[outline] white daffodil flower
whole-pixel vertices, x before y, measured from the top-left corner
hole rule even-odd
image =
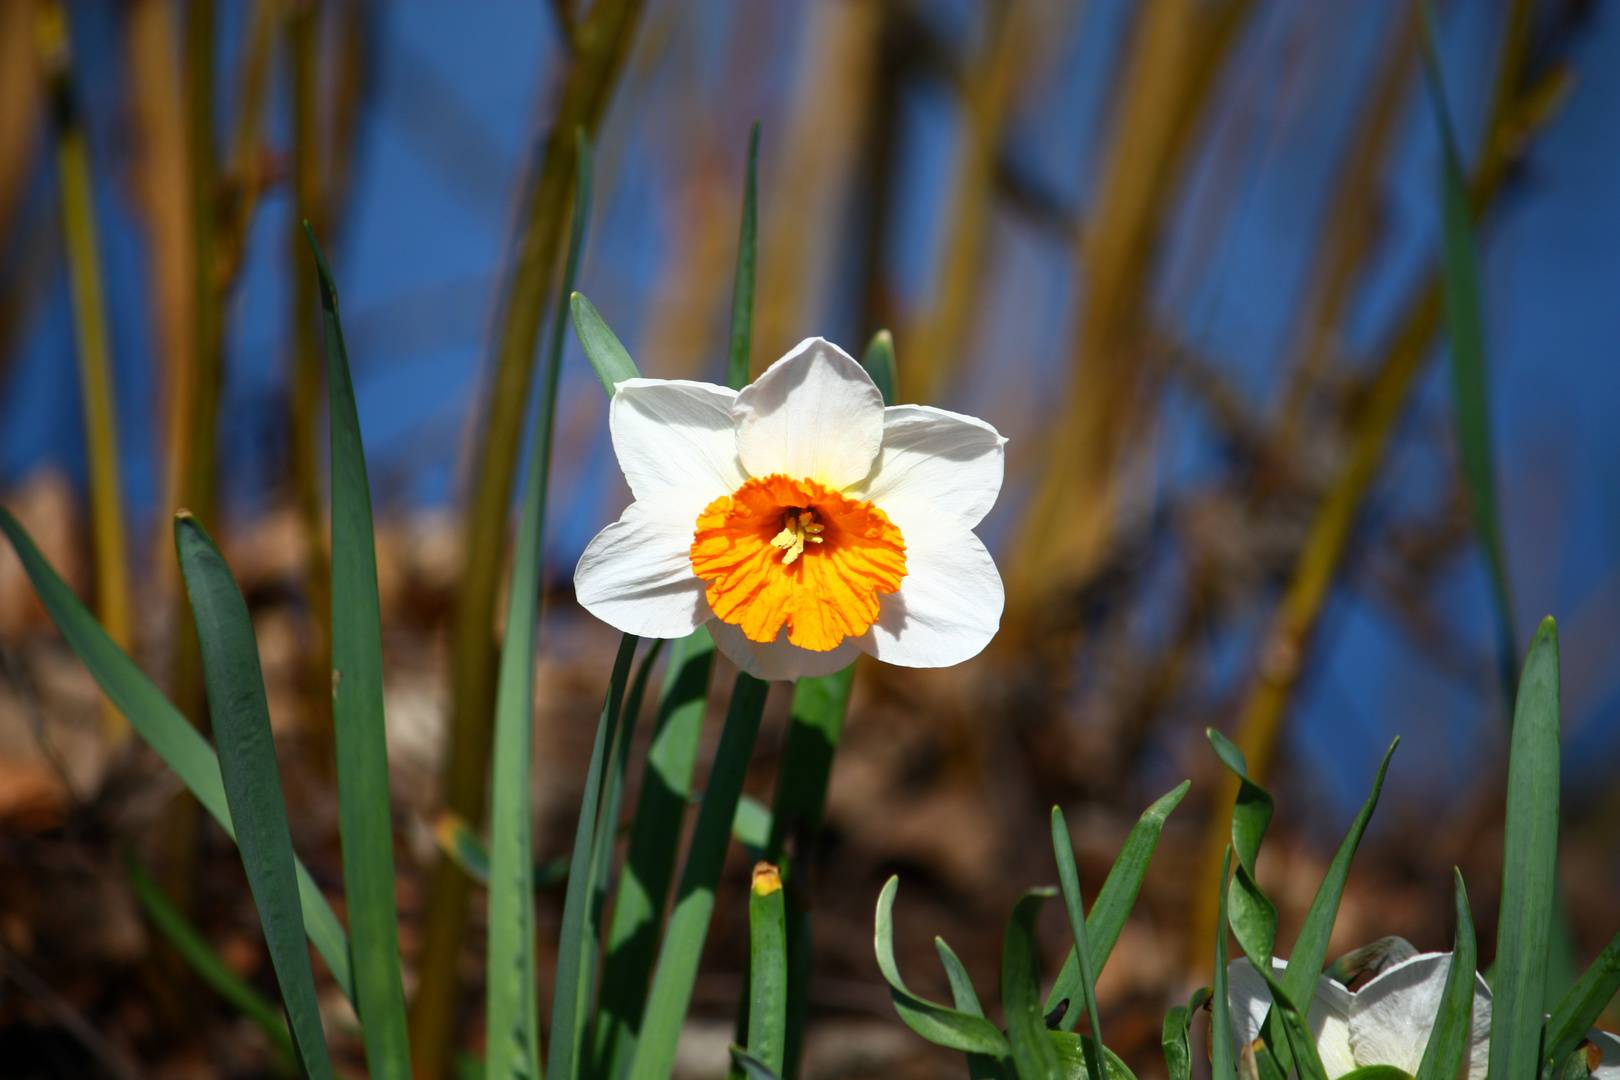
[[[770,680],[829,674],[849,664],[860,650],[902,667],[954,665],[979,653],[999,628],[1004,588],[991,556],[972,530],[994,504],[1003,480],[1005,438],[982,420],[923,405],[884,406],[879,390],[859,363],[827,340],[809,337],[740,392],[703,382],[633,379],[618,383],[610,407],[610,428],[617,457],[635,501],[588,545],[575,571],[576,598],[590,613],[626,633],[676,639],[707,623],[720,650],[753,676]]]
[[[1421,953],[1386,969],[1355,993],[1327,975],[1320,975],[1307,1019],[1329,1080],[1368,1065],[1390,1065],[1414,1076],[1426,1049],[1439,1008],[1451,960],[1451,953]],[[1246,958],[1228,966],[1228,993],[1235,1046],[1245,1045],[1256,1039],[1272,1000],[1267,985]],[[1458,1080],[1484,1080],[1488,1066],[1491,996],[1489,988],[1477,973],[1469,1044]],[[1287,961],[1274,959],[1274,969],[1279,979]]]

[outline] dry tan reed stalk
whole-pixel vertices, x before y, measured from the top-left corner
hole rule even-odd
[[[1230,0],[1214,7],[1189,0],[1149,0],[1138,13],[1099,193],[1079,250],[1085,289],[1063,408],[1051,430],[1038,489],[1022,523],[1007,576],[1008,607],[1002,639],[1009,648],[1029,641],[1053,604],[1061,604],[1092,576],[1107,554],[1116,516],[1121,462],[1150,426],[1153,377],[1149,299],[1153,251],[1182,173],[1188,144],[1212,85],[1252,6],[1251,0]]]
[[[593,134],[605,109],[636,28],[641,0],[599,0],[573,29],[571,57],[541,163],[530,188],[499,325],[493,373],[465,527],[464,568],[452,626],[452,706],[444,784],[444,808],[471,821],[482,820],[488,780],[497,653],[495,628],[498,588],[505,559],[511,489],[536,356],[539,330],[557,268],[572,201],[576,130]],[[440,857],[429,880],[417,992],[411,1008],[412,1066],[418,1080],[435,1080],[447,1070],[458,1009],[458,958],[466,924],[469,880],[452,861]]]

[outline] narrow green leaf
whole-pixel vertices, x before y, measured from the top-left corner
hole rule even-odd
[[[1229,846],[1224,857],[1220,880],[1223,886],[1219,891],[1218,911],[1211,1005],[1211,1080],[1236,1080],[1236,1070],[1231,1037],[1230,1002],[1227,985],[1228,949],[1228,889],[1224,887],[1230,874],[1232,854]]]
[[[590,929],[591,874],[590,867],[598,827],[612,828],[612,824],[598,822],[599,798],[628,684],[638,639],[626,633],[621,640],[594,740],[570,862],[570,870],[559,937],[550,1032],[552,1036],[546,1074],[555,1080],[572,1080],[583,1071],[579,1068],[580,1035],[590,1008],[585,992],[590,975],[583,962],[587,952],[583,939]]]
[[[1212,991],[1208,986],[1195,991],[1185,1006],[1176,1006],[1167,1012],[1163,1025],[1161,1041],[1169,1080],[1191,1080],[1192,1054],[1188,1032],[1192,1018],[1210,999]]]
[[[667,900],[704,719],[715,648],[708,630],[701,628],[673,644],[631,830],[628,850],[609,926],[598,1015],[594,1035],[596,1075],[614,1079],[624,1074],[632,1055],[659,941],[659,922]]]
[[[1387,1065],[1370,1065],[1355,1069],[1341,1075],[1337,1080],[1413,1080],[1413,1078],[1398,1067]]]
[[[1235,901],[1244,913],[1241,919],[1234,914],[1232,925],[1233,933],[1254,967],[1268,985],[1273,1004],[1262,1032],[1274,1055],[1284,1046],[1301,1080],[1327,1080],[1327,1075],[1305,1015],[1273,974],[1272,956],[1276,925],[1276,910],[1242,865],[1235,867],[1226,895],[1229,910]],[[1284,1038],[1275,1040],[1274,1033],[1279,1026]],[[1224,975],[1217,975],[1218,982],[1224,981]]]
[[[1129,834],[1087,917],[1086,931],[1090,946],[1092,971],[1100,976],[1134,905],[1166,820],[1190,789],[1190,782],[1185,781],[1155,802],[1143,813]],[[1066,999],[1070,1003],[1060,1024],[1062,1030],[1073,1030],[1084,1010],[1079,989],[1081,976],[1077,952],[1072,948],[1045,1003],[1048,1014]]]
[[[1084,906],[1069,829],[1060,807],[1054,806],[1051,813],[1051,833],[1063,896],[1074,940],[1074,950],[1080,959],[1081,982],[1080,987],[1090,1031],[1085,1041],[1089,1071],[1095,1077],[1103,1074],[1105,1060],[1095,999],[1095,982],[1090,961],[1091,951],[1087,942]]]
[[[977,1017],[983,1017],[982,1006],[965,968],[955,953],[941,937],[935,937],[936,950],[946,973],[952,991],[953,1003],[958,1011]],[[1005,1074],[998,1059],[984,1054],[967,1053],[967,1061],[970,1080],[1003,1080]]]
[[[1578,1046],[1620,987],[1620,934],[1617,934],[1563,997],[1546,1023],[1542,1060],[1544,1071],[1564,1061]]]
[[[1503,877],[1494,978],[1489,1075],[1494,1078],[1533,1077],[1539,1055],[1555,889],[1560,780],[1560,720],[1559,661],[1556,625],[1550,617],[1543,621],[1531,644],[1519,683],[1508,771]]]
[[[749,140],[743,205],[734,283],[728,363],[727,385],[739,391],[750,381],[751,331],[757,257],[757,173],[760,127],[757,119],[752,126]]]
[[[1459,456],[1478,535],[1497,608],[1500,669],[1509,694],[1513,693],[1514,661],[1518,653],[1514,628],[1516,624],[1497,507],[1490,420],[1488,368],[1480,258],[1465,178],[1440,69],[1432,3],[1423,4],[1423,53],[1430,97],[1442,152],[1441,214],[1443,225],[1442,283]]]
[[[800,1060],[814,961],[810,904],[801,894],[803,883],[793,862],[814,850],[822,829],[828,784],[851,694],[855,669],[854,664],[828,676],[801,678],[794,686],[788,735],[783,750],[765,858],[784,866],[788,892],[787,929],[789,947],[788,1018],[783,1074],[786,1080],[795,1080]]]
[[[761,861],[754,869],[750,895],[750,1003],[748,1015],[748,1052],[776,1072],[781,1073],[786,1020],[787,951],[782,880],[776,866]]]
[[[339,315],[335,283],[323,253],[306,221],[305,231],[316,259],[326,334],[332,498],[332,626],[333,700],[341,840],[348,916],[351,932],[357,1011],[362,1019],[368,1063],[373,1080],[409,1078],[410,1069],[396,907],[392,822],[383,702],[380,611],[369,484],[354,392]]]
[[[1010,1056],[1011,1048],[1002,1033],[979,1013],[939,1005],[910,993],[900,974],[895,957],[893,939],[893,906],[898,887],[898,876],[892,876],[885,885],[878,900],[875,918],[874,946],[878,965],[890,988],[891,999],[901,1019],[915,1032],[931,1042],[952,1049],[1002,1058]]]
[[[172,770],[234,841],[235,833],[215,751],[121,648],[110,638],[79,599],[43,557],[26,532],[5,508],[0,506],[0,529],[10,542],[54,624],[109,699],[142,738]],[[354,1000],[347,936],[323,894],[301,862],[296,863],[296,870],[302,916],[309,939],[316,946],[344,995]]]
[[[655,970],[644,1021],[630,1072],[634,1077],[668,1076],[696,977],[702,946],[706,937],[737,804],[752,756],[769,684],[739,672],[699,814],[677,896]]]
[[[1003,951],[1001,990],[1009,1041],[1020,1080],[1062,1080],[1064,1073],[1058,1054],[1046,1026],[1039,993],[1040,975],[1036,922],[1044,902],[1057,894],[1053,888],[1028,890],[1018,901],[1008,922]]]
[[[1317,891],[1292,950],[1289,963],[1281,981],[1294,1001],[1310,1001],[1325,961],[1331,935],[1352,859],[1378,802],[1389,762],[1400,740],[1398,736],[1391,744],[1380,764],[1370,793],[1344,837]]]
[[[234,972],[219,954],[163,891],[157,881],[146,872],[132,853],[126,853],[125,866],[133,892],[151,922],[201,979],[230,1004],[259,1027],[285,1055],[289,1067],[296,1061],[297,1055],[280,1008]]]
[[[862,364],[879,389],[885,406],[895,405],[896,383],[896,364],[893,339],[891,332],[885,329],[875,332],[862,357]]]
[[[763,858],[769,843],[773,819],[771,810],[758,800],[745,794],[739,800],[732,827],[733,837],[748,850],[756,860]]]
[[[1311,1001],[1323,966],[1332,931],[1352,860],[1378,801],[1389,762],[1400,741],[1397,737],[1386,752],[1377,772],[1371,792],[1343,839],[1320,885],[1297,938],[1286,969],[1280,981],[1293,1001]],[[1292,1057],[1285,1039],[1273,1047],[1279,1074],[1286,1076],[1292,1067]]]
[[[778,1072],[743,1048],[734,1044],[729,1048],[735,1066],[749,1080],[781,1080]]]
[[[639,372],[628,352],[591,303],[582,293],[574,292],[571,297],[572,318],[576,334],[606,393],[611,399],[619,382],[639,377]]]
[[[1416,1075],[1417,1080],[1450,1080],[1458,1075],[1467,1051],[1473,1018],[1473,1004],[1476,984],[1477,944],[1464,882],[1459,870],[1454,869],[1455,887],[1456,926],[1453,951],[1445,985],[1432,1030]]]
[[[226,796],[237,831],[238,846],[282,996],[302,1070],[314,1080],[332,1077],[298,898],[294,858],[255,635],[248,608],[221,554],[195,517],[182,511],[174,523],[176,545],[201,648],[207,694],[219,751],[219,763]]]
[[[543,366],[541,395],[532,438],[509,588],[505,632],[498,674],[493,741],[486,995],[486,1077],[491,1080],[509,1077],[536,1078],[541,1070],[536,954],[534,859],[530,800],[533,746],[534,667],[550,464],[561,363],[565,305],[577,279],[591,207],[591,152],[582,132],[576,132],[577,172],[571,238]]]

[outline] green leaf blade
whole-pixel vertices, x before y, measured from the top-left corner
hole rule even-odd
[[[782,880],[776,866],[762,862],[755,868],[750,893],[750,999],[748,1015],[748,1052],[779,1075],[782,1071],[787,1013],[787,944]]]
[[[1012,1054],[1020,1080],[1064,1080],[1064,1070],[1045,1023],[1039,991],[1040,975],[1036,924],[1042,905],[1056,893],[1048,888],[1027,891],[1018,901],[1008,922],[1003,954],[1002,979],[1002,997]]]
[[[1458,1075],[1467,1050],[1472,1027],[1477,961],[1477,944],[1465,887],[1460,871],[1454,869],[1455,887],[1456,928],[1453,951],[1445,985],[1430,1037],[1414,1080],[1450,1080]]]
[[[410,1076],[394,874],[392,816],[384,723],[380,609],[371,501],[356,401],[331,270],[307,222],[305,229],[317,263],[326,336],[332,484],[332,620],[333,706],[345,888],[351,933],[357,1010],[362,1017],[368,1062],[373,1080],[401,1080]]]
[[[735,271],[726,385],[739,391],[750,381],[751,333],[757,260],[757,179],[760,124],[755,120],[750,132],[738,253]]]
[[[1085,914],[1070,832],[1060,808],[1054,805],[1051,814],[1051,834],[1065,905],[1074,939],[1074,950],[1079,958],[1081,977],[1080,987],[1090,1031],[1083,1043],[1087,1058],[1088,1069],[1093,1076],[1103,1076],[1105,1060],[1095,999],[1095,985],[1090,958],[1091,954],[1086,935]]]
[[[1086,932],[1090,946],[1092,971],[1100,976],[1134,905],[1166,821],[1190,789],[1190,782],[1184,781],[1146,809],[1128,835],[1087,917]],[[1079,990],[1081,976],[1077,952],[1072,948],[1044,1005],[1049,1014],[1063,1000],[1071,1002],[1059,1026],[1064,1030],[1073,1030],[1084,1008]]]
[[[892,333],[887,330],[879,330],[871,338],[862,357],[862,364],[880,391],[885,406],[896,405],[897,368]]]
[[[614,395],[618,383],[629,379],[638,378],[640,374],[629,353],[592,304],[582,293],[573,292],[570,299],[572,318],[578,340],[609,398]]]
[[[1533,1077],[1539,1056],[1553,916],[1559,808],[1560,744],[1559,656],[1556,626],[1550,617],[1542,622],[1533,640],[1519,682],[1508,775],[1502,897],[1499,918],[1490,1049],[1490,1077]]]
[[[1546,1023],[1542,1060],[1544,1071],[1560,1064],[1576,1049],[1620,987],[1620,934],[1616,934],[1585,972],[1564,995]]]
[[[237,842],[285,1006],[301,1067],[314,1080],[332,1077],[299,903],[294,857],[256,640],[247,606],[221,554],[196,519],[184,512],[175,521],[175,538],[201,648],[207,694],[219,750],[220,771],[237,836]]]
[[[111,639],[80,600],[44,558],[24,529],[4,507],[0,507],[0,531],[6,535],[53,623],[103,691],[141,737],[173,771],[234,841],[235,833],[215,751],[120,647]],[[354,1001],[348,937],[307,868],[298,861],[296,871],[302,915],[307,933],[345,996]]]

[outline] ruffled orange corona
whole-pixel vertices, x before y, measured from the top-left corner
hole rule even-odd
[[[773,642],[785,624],[791,644],[818,652],[834,649],[846,638],[862,635],[879,616],[879,593],[896,593],[906,572],[905,545],[899,529],[871,501],[857,501],[812,480],[775,474],[747,480],[733,494],[713,500],[698,517],[691,547],[692,571],[706,583],[706,598],[716,617],[739,627],[752,642]]]

